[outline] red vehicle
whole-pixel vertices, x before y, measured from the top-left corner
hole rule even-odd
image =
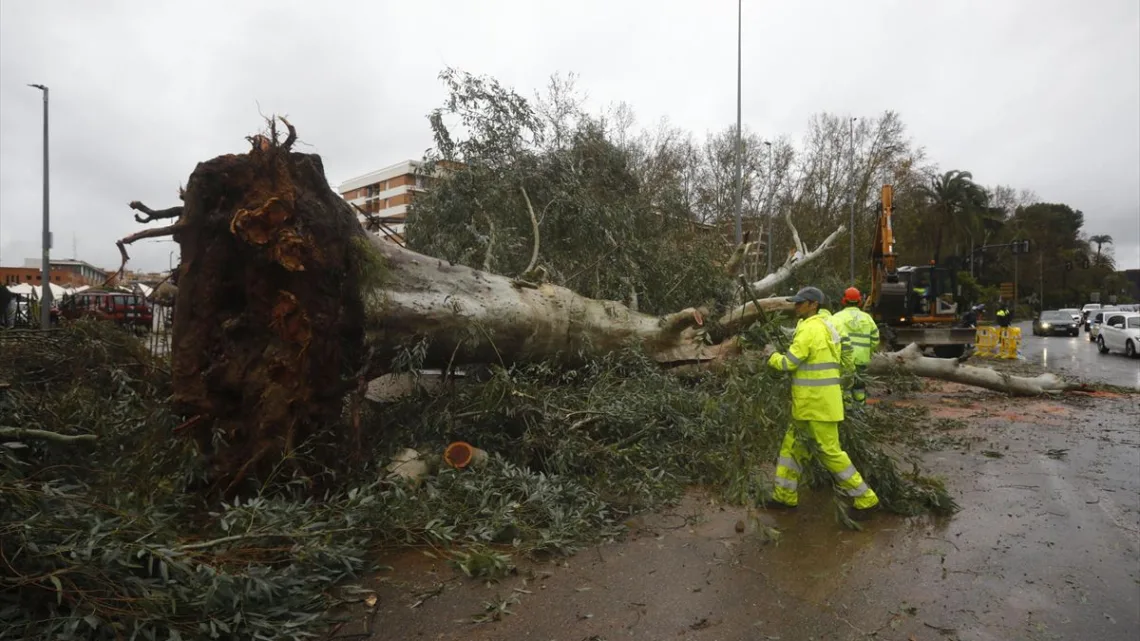
[[[145,331],[152,327],[153,319],[153,310],[144,297],[124,292],[87,290],[64,298],[59,307],[64,319],[92,318],[111,321],[121,325]]]

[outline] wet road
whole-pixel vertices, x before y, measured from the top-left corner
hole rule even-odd
[[[742,511],[693,494],[672,511],[632,519],[630,536],[621,543],[589,549],[559,563],[528,568],[515,578],[485,584],[462,579],[441,560],[412,552],[382,583],[377,631],[370,641],[425,639],[456,641],[595,641],[676,639],[680,641],[857,641],[1031,641],[1064,640],[1133,641],[1140,624],[1140,412],[1135,397],[1100,396],[1062,403],[1050,399],[1010,400],[991,393],[951,388],[922,394],[938,416],[962,421],[943,435],[956,445],[925,457],[931,472],[944,477],[963,510],[947,519],[882,515],[860,532],[849,532],[836,523],[832,498],[825,492],[804,493],[797,513],[761,514],[742,535],[733,528]],[[508,602],[508,612],[497,622],[474,626],[470,620],[491,604]],[[769,525],[783,532],[777,543],[764,538]]]
[[[1032,335],[1032,323],[1027,321],[1018,324],[1022,331],[1021,354],[1026,361],[1037,364],[1057,373],[1087,381],[1140,389],[1140,360],[1130,359],[1121,353],[1101,354],[1094,343],[1088,341],[1086,333],[1082,330],[1078,337],[1059,336],[1039,337]]]

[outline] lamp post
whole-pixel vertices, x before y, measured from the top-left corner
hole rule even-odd
[[[743,242],[742,226],[742,142],[741,119],[741,81],[742,59],[741,55],[742,35],[742,0],[738,0],[738,69],[736,143],[736,190],[735,213],[735,241],[738,246]]]
[[[29,84],[29,86],[39,89],[43,92],[43,194],[42,249],[42,278],[41,315],[40,322],[42,330],[50,327],[50,316],[52,297],[50,285],[50,259],[51,237],[49,218],[49,150],[48,146],[49,132],[48,108],[49,104],[49,88],[41,84]]]
[[[857,184],[855,178],[854,129],[854,125],[857,118],[852,117],[850,121],[851,166],[852,178],[849,238],[850,252],[850,286],[854,286],[855,280],[855,224],[856,192]]]
[[[767,200],[765,204],[767,222],[767,231],[765,240],[766,244],[767,264],[767,274],[771,274],[773,266],[772,219],[772,212],[771,205],[773,197],[772,164],[772,143],[766,140],[763,144],[767,147],[768,163],[768,177],[767,175],[768,189]]]

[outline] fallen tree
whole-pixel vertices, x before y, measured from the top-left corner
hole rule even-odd
[[[618,302],[586,298],[558,285],[492,274],[417,253],[366,234],[351,207],[329,188],[319,156],[292,152],[296,131],[282,119],[289,132],[282,142],[272,122],[268,135],[253,136],[249,153],[225,155],[197,165],[186,186],[182,206],[156,211],[136,201],[130,206],[149,215],[139,221],[177,217],[172,225],[135,234],[118,243],[126,263],[126,245],[138,239],[171,234],[181,247],[172,349],[173,408],[194,419],[186,426],[231,488],[251,470],[275,465],[318,427],[337,418],[350,391],[361,396],[368,380],[407,366],[448,368],[471,363],[509,364],[544,360],[573,366],[633,344],[662,366],[710,367],[741,353],[736,333],[765,313],[791,309],[786,298],[756,299],[757,292],[771,291],[828,249],[843,229],[837,230],[810,252],[788,218],[799,256],[741,292],[741,304],[707,323],[708,310],[697,306],[661,316],[639,313]],[[920,374],[1017,394],[1057,387],[1047,380],[1024,380],[921,357],[915,348],[888,359]]]

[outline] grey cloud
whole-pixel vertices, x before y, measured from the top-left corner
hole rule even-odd
[[[431,143],[425,115],[444,98],[436,76],[445,64],[493,75],[529,94],[556,71],[575,71],[595,107],[627,101],[646,127],[663,117],[700,136],[735,119],[736,2],[590,1],[571,3],[429,1],[417,3],[335,2],[108,2],[5,0],[0,5],[0,255],[6,265],[38,255],[40,202],[40,97],[24,83],[41,82],[52,87],[52,204],[57,256],[70,254],[73,233],[82,258],[108,267],[118,263],[114,240],[138,228],[125,204],[133,198],[168,207],[198,161],[244,148],[244,137],[262,125],[257,111],[289,114],[310,150],[321,153],[332,182],[421,153]],[[1133,0],[1110,0],[1082,5],[1059,0],[949,3],[873,2],[744,3],[744,120],[754,132],[799,137],[810,114],[820,111],[869,116],[890,108],[900,112],[913,137],[942,167],[970,169],[981,182],[1033,189],[1043,200],[1065,202],[1086,212],[1087,233],[1111,233],[1121,267],[1140,267],[1140,6]],[[134,267],[165,268],[174,244],[148,241],[131,250]]]

